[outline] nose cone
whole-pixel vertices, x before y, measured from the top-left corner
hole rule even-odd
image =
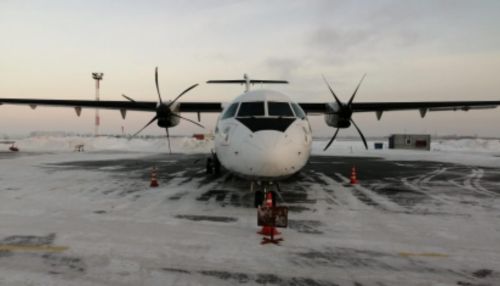
[[[250,174],[255,177],[266,178],[285,177],[293,174],[302,168],[307,160],[305,149],[299,142],[295,142],[286,134],[282,132],[270,131],[261,131],[252,134],[252,137],[247,141],[246,150],[242,150],[242,160],[248,163],[243,166],[244,172]]]

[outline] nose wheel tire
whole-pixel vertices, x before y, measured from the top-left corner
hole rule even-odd
[[[221,166],[220,162],[216,156],[215,156],[213,160],[214,165],[213,170],[215,175],[220,175],[221,171]]]
[[[207,158],[206,165],[206,173],[209,174],[213,174],[214,172],[214,166],[212,158]]]
[[[259,190],[257,190],[256,192],[255,190],[255,195],[254,204],[255,208],[259,208],[258,207],[263,205],[264,199],[264,192]]]
[[[273,191],[271,191],[272,197],[272,206],[275,207],[276,207],[277,196],[277,192]]]
[[[216,155],[212,156],[214,157],[208,158],[207,157],[206,166],[206,173],[209,174],[220,175],[221,171],[221,165]]]

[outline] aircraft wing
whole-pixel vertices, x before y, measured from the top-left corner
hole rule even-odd
[[[78,111],[82,108],[95,108],[120,110],[122,113],[128,110],[137,111],[148,111],[152,112],[156,111],[157,102],[147,101],[106,101],[84,100],[69,100],[47,99],[31,99],[9,98],[0,98],[0,104],[28,105],[35,109],[38,105],[49,106],[71,107]],[[179,102],[179,112],[222,112],[222,103],[218,102]]]
[[[466,111],[474,109],[488,109],[495,108],[500,105],[500,101],[440,101],[428,102],[422,101],[424,102],[354,102],[351,106],[353,112],[375,112],[379,114],[386,111],[418,110],[419,110],[422,116],[428,111],[457,111],[459,110]],[[331,112],[329,107],[329,103],[299,103],[306,113],[311,113],[322,114]]]
[[[386,111],[419,110],[424,116],[427,111],[455,111],[459,110],[466,111],[476,109],[489,109],[499,107],[500,101],[435,101],[433,102],[358,102],[352,103],[351,107],[353,112],[376,112],[380,114]],[[92,108],[113,109],[122,111],[122,113],[129,110],[136,111],[145,111],[154,112],[156,109],[157,102],[149,101],[106,101],[84,100],[34,99],[6,98],[0,98],[0,105],[4,104],[25,105],[35,108],[39,105],[50,106],[71,107],[76,109],[78,113],[81,108]],[[191,112],[195,113],[204,112],[221,112],[223,108],[221,102],[179,102],[179,112]],[[315,103],[299,102],[300,106],[309,114],[324,114],[330,112],[329,103]]]
[[[288,81],[280,80],[258,80],[252,79],[247,82],[254,84],[286,84],[290,83]],[[206,82],[210,84],[245,84],[247,81],[243,80],[210,80]]]
[[[429,111],[446,111],[448,110],[455,111],[459,110],[466,111],[473,109],[478,109],[495,108],[500,105],[500,101],[452,101],[448,102],[445,101],[441,102],[393,102],[375,103],[371,102],[363,103],[352,103],[353,112],[387,111],[408,110],[417,110],[426,109]]]

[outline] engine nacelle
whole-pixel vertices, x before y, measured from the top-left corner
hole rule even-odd
[[[159,127],[166,128],[170,128],[178,125],[180,121],[180,118],[175,116],[169,115],[171,116],[163,117],[158,117],[157,124]]]
[[[328,112],[325,113],[325,121],[327,125],[332,127],[339,128],[347,128],[351,125],[350,118],[352,114],[350,111],[345,109],[340,106],[335,102],[333,102],[328,104]]]
[[[174,115],[178,113],[176,112],[176,108],[174,107],[172,112],[170,109],[167,105],[164,105],[157,108],[157,125],[160,127],[165,128],[169,128],[174,127],[178,125],[180,121],[180,117]]]
[[[349,119],[333,113],[334,114],[325,114],[325,121],[327,125],[332,127],[339,128],[348,128],[351,124],[350,120]]]

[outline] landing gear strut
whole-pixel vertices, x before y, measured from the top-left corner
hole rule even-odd
[[[255,208],[261,207],[264,201],[264,192],[259,190],[257,190],[256,192],[255,190],[255,195],[254,204]]]
[[[209,174],[220,175],[221,171],[221,165],[219,160],[218,159],[216,154],[214,153],[212,153],[212,157],[207,158],[206,167],[206,173]]]
[[[269,191],[272,195],[273,200],[272,198],[273,207],[276,207],[277,196],[277,192],[275,191],[271,191],[269,190],[273,184],[275,186],[278,192],[280,191],[279,184],[277,183],[267,182],[263,182],[258,184],[260,188],[259,190],[255,190],[254,194],[255,194],[254,200],[254,204],[255,208],[262,206],[265,200],[267,194]],[[251,185],[251,191],[253,191],[254,189],[254,183],[252,180]]]

